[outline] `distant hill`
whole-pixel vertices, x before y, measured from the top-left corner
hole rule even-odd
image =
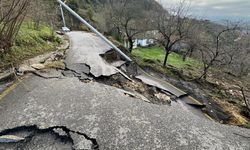
[[[110,1],[108,0],[67,0],[66,3],[74,10],[78,13],[85,19],[93,25],[97,27],[99,26],[100,22],[103,22],[103,12],[102,7]],[[199,26],[199,30],[204,31],[205,29],[209,29],[215,31],[222,29],[223,29],[223,25],[207,20],[203,20],[191,19],[193,23]],[[66,12],[67,17],[66,18],[67,25],[72,28],[79,29],[86,29],[86,27],[82,27],[82,26],[79,21],[74,19],[71,15]],[[164,7],[156,0],[138,0],[141,4],[142,5],[146,7]],[[103,31],[101,32],[105,32],[107,31]],[[140,9],[142,8],[137,8]],[[100,29],[103,30],[105,29]]]
[[[66,4],[67,4],[75,11],[81,16],[93,25],[97,27],[99,26],[100,22],[103,22],[103,14],[103,7],[110,1],[108,0],[67,0]],[[140,8],[137,9],[142,9],[142,7],[146,10],[150,8],[151,7],[158,6],[156,7],[161,7],[160,4],[155,1],[156,0],[128,0],[128,4],[129,2],[130,1],[137,1],[137,3],[140,3]],[[66,21],[71,22],[67,24],[72,28],[82,29],[81,25],[79,25],[79,21],[72,19],[72,16],[66,12],[66,15],[69,17],[66,17]],[[104,32],[106,31],[101,31]],[[114,1],[116,0],[112,0]]]

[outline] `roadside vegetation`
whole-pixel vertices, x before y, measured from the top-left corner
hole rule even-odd
[[[34,29],[33,26],[33,22],[24,22],[21,26],[19,31],[10,49],[7,53],[1,54],[0,55],[0,66],[3,67],[7,67],[11,65],[12,64],[17,64],[23,61],[23,60],[28,59],[37,55],[42,54],[46,52],[51,51],[56,49],[56,46],[61,43],[61,39],[58,37],[56,35],[51,27],[44,25],[40,25],[38,30]]]
[[[12,65],[16,65],[20,63],[24,60],[46,52],[48,51],[55,50],[55,47],[62,41],[56,35],[54,29],[53,20],[50,20],[49,11],[47,13],[46,11],[38,12],[34,9],[38,7],[33,7],[37,1],[21,0],[17,1],[15,0],[0,0],[1,7],[0,12],[1,12],[0,19],[0,39],[1,43],[0,48],[0,69],[7,68]],[[45,5],[41,5],[41,7],[49,9],[49,4],[44,1]]]
[[[154,47],[141,48],[137,48],[133,50],[132,55],[136,57],[141,59],[142,60],[153,60],[158,62],[162,64],[165,56],[165,53],[162,47],[158,46],[152,46]],[[168,64],[180,69],[184,68],[188,66],[192,66],[194,67],[201,68],[202,66],[200,61],[199,63],[199,61],[189,57],[184,61],[182,56],[176,53],[171,53],[169,56],[168,60]]]

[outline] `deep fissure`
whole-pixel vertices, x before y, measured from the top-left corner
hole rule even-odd
[[[32,140],[35,136],[39,134],[48,133],[55,136],[57,141],[58,140],[62,142],[67,143],[69,143],[68,142],[72,144],[72,150],[74,150],[73,145],[74,147],[74,139],[72,138],[70,133],[76,134],[84,137],[84,138],[92,143],[91,149],[96,150],[100,149],[99,148],[99,146],[97,140],[94,138],[89,137],[88,135],[79,131],[76,131],[72,130],[65,126],[54,126],[42,129],[40,129],[37,125],[33,125],[31,126],[21,126],[10,129],[6,129],[0,132],[0,136],[17,134],[19,132],[29,132],[29,134],[25,137],[24,138],[25,140],[18,141],[15,143],[20,143],[24,146]],[[54,130],[59,129],[60,129],[65,133],[64,135],[60,135],[59,133]],[[4,144],[14,144],[15,142],[11,143],[1,143]]]

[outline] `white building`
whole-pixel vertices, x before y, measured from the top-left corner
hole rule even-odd
[[[147,32],[140,34],[135,37],[136,39],[135,38],[133,45],[134,43],[133,48],[142,47],[147,47],[155,43],[154,37],[156,36],[157,32],[158,31],[147,31]],[[127,49],[129,46],[129,42],[126,40],[125,39],[124,45]]]

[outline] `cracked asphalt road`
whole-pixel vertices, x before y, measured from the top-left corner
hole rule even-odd
[[[95,82],[84,83],[79,81],[79,79],[74,77],[64,77],[60,79],[46,79],[31,75],[0,101],[0,130],[12,129],[18,127],[35,125],[40,129],[45,129],[56,126],[63,126],[71,130],[86,134],[89,137],[96,140],[100,149],[117,149],[121,150],[125,149],[152,150],[150,149],[169,150],[201,150],[205,149],[230,150],[250,150],[250,130],[238,127],[225,125],[210,121],[195,114],[191,107],[180,102],[173,102],[171,106],[165,105],[156,105],[148,103],[138,99],[126,96],[122,91],[116,88]],[[88,140],[82,136],[76,135],[71,135],[73,143],[51,142],[55,139],[49,135],[45,134],[44,137],[40,135],[26,145],[25,149],[68,149],[72,148],[77,149],[91,149]],[[79,60],[84,61],[82,59],[87,56],[79,56]],[[5,148],[5,145],[0,144],[0,148]],[[80,55],[85,55],[83,51]]]
[[[68,68],[72,70],[79,70],[83,72],[88,74],[89,72],[96,77],[103,76],[109,76],[114,74],[118,72],[117,71],[114,67],[109,64],[104,60],[102,58],[100,55],[105,53],[110,50],[111,50],[111,47],[101,39],[99,37],[92,33],[82,32],[78,32],[77,31],[73,32],[67,33],[70,38],[70,50],[67,55],[65,62],[67,67]]]
[[[250,130],[232,126],[222,125],[218,123],[212,122],[195,115],[185,106],[181,102],[174,103],[170,106],[162,105],[162,106],[150,104],[138,99],[131,98],[126,96],[116,88],[97,83],[82,83],[76,78],[52,79],[47,80],[37,77],[33,77],[23,82],[29,87],[30,91],[27,91],[21,84],[10,94],[5,97],[0,103],[0,117],[1,121],[0,126],[0,130],[15,128],[13,127],[28,125],[36,125],[40,128],[47,128],[53,126],[67,126],[69,129],[82,132],[91,137],[96,139],[101,149],[161,149],[190,149],[197,150],[201,149],[236,150],[249,150],[250,146],[250,139],[242,136],[250,136]],[[75,141],[75,144],[84,146],[82,138]]]

